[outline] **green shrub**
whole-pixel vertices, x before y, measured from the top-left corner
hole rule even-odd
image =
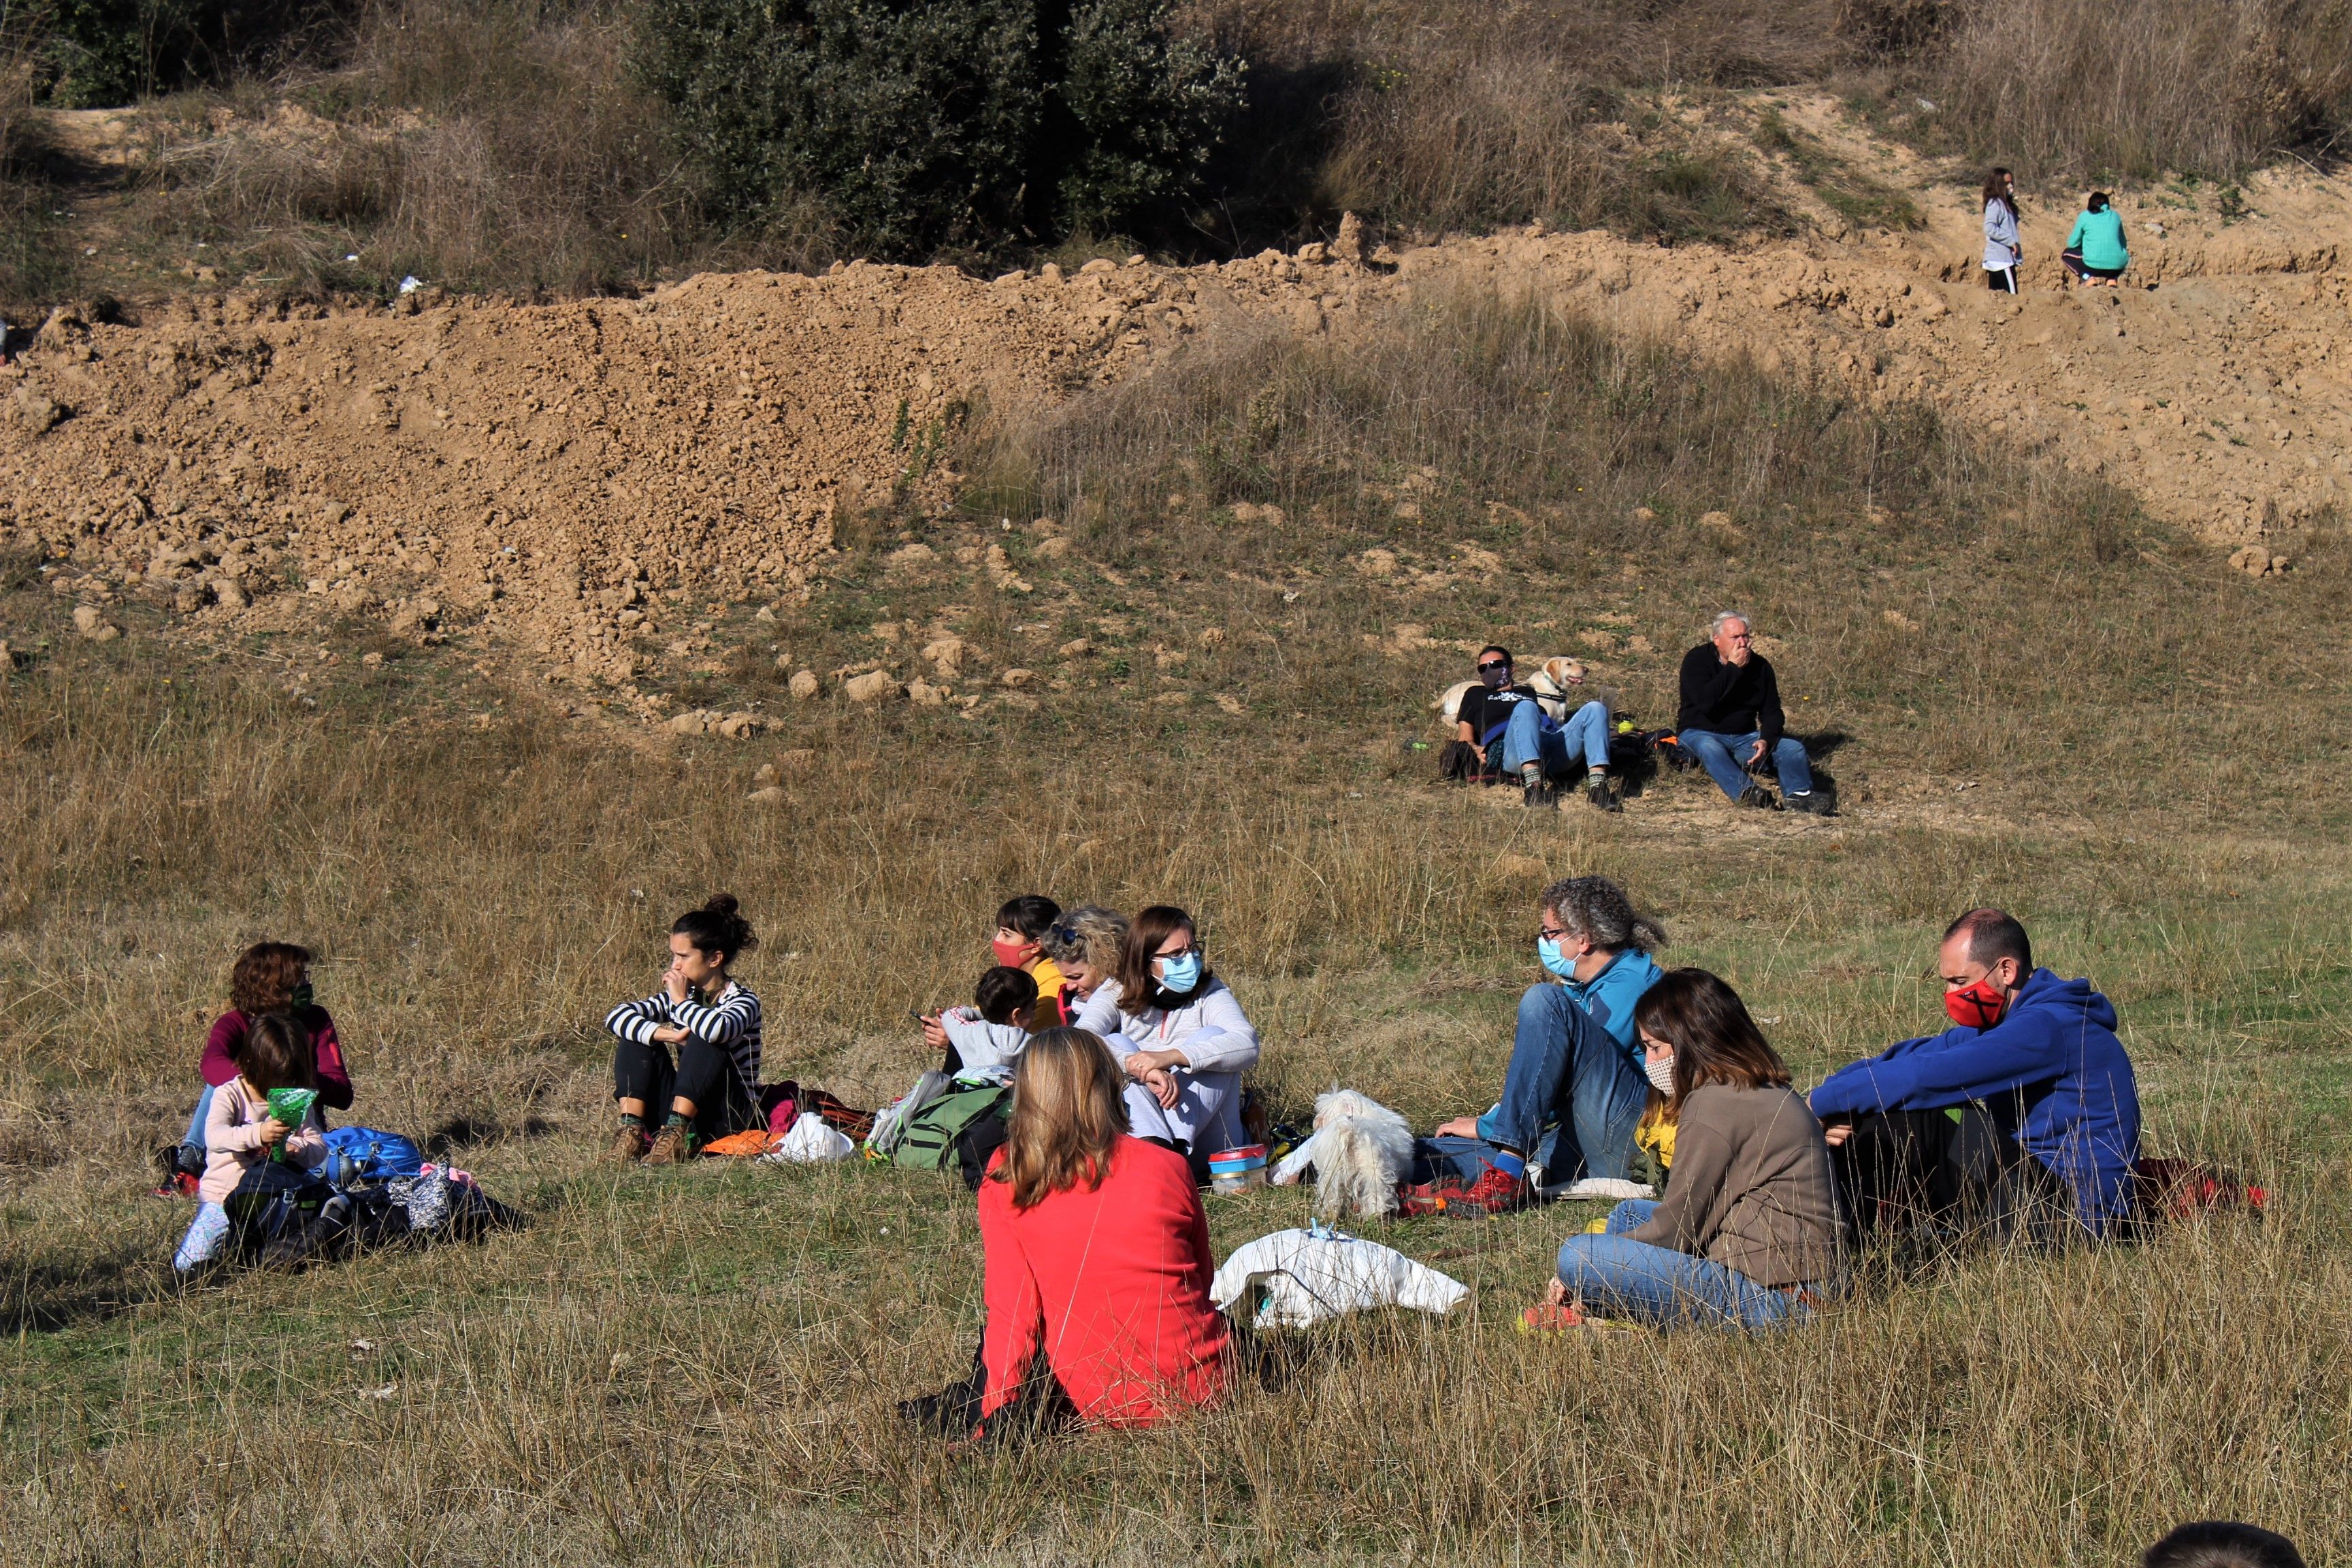
[[[1162,0],[653,0],[644,18],[641,60],[649,83],[671,104],[687,152],[702,169],[715,210],[757,222],[820,202],[847,241],[885,256],[920,259],[944,249],[986,253],[1016,237],[1042,242],[1077,226],[1114,227],[1190,192],[1238,93],[1239,70],[1168,36]]]
[[[130,103],[142,96],[225,76],[237,65],[267,64],[281,56],[314,29],[332,24],[337,10],[332,0],[37,0],[30,8],[29,30],[39,38],[37,52],[47,98],[68,107],[109,107]]]

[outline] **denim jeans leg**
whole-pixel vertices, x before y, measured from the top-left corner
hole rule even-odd
[[[1567,757],[1570,761],[1580,754],[1587,771],[1608,766],[1610,716],[1607,705],[1596,700],[1584,704],[1566,720],[1564,737]]]
[[[1809,758],[1801,742],[1785,735],[1776,743],[1773,752],[1780,782],[1784,794],[1807,794],[1813,788]]]
[[[1739,738],[1704,731],[1684,731],[1677,735],[1677,742],[1704,766],[1711,777],[1729,798],[1736,802],[1749,784],[1743,759],[1753,741],[1741,745]],[[1738,759],[1734,754],[1734,746],[1738,746]]]
[[[1647,1082],[1626,1052],[1561,985],[1538,984],[1523,994],[1504,1091],[1493,1120],[1497,1142],[1529,1156],[1541,1152],[1548,1182],[1573,1180],[1580,1169],[1591,1175],[1622,1180],[1630,1164],[1633,1133],[1646,1102]],[[1548,1151],[1542,1151],[1544,1126],[1556,1121],[1559,1131]]]
[[[1502,765],[1507,773],[1515,773],[1527,762],[1542,760],[1540,713],[1538,704],[1533,701],[1521,701],[1513,706],[1503,741]]]
[[[1760,1285],[1732,1269],[1703,1258],[1615,1235],[1580,1235],[1569,1237],[1559,1251],[1559,1276],[1573,1296],[1600,1316],[1630,1318],[1662,1326],[1696,1325],[1762,1329],[1810,1315],[1810,1310],[1787,1293]]]
[[[1631,1199],[1622,1201],[1614,1206],[1606,1220],[1604,1235],[1622,1236],[1648,1222],[1659,1205],[1655,1201]]]
[[[183,1141],[184,1146],[204,1151],[207,1147],[206,1124],[210,1106],[216,1092],[215,1086],[207,1085],[198,1098],[185,1135]]]

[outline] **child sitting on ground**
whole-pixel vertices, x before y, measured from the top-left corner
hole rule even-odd
[[[226,1205],[248,1173],[278,1150],[287,1163],[308,1171],[322,1163],[327,1153],[323,1123],[313,1101],[298,1126],[290,1129],[274,1115],[268,1096],[273,1089],[319,1089],[315,1043],[302,1022],[290,1015],[272,1012],[250,1020],[238,1042],[235,1075],[211,1093],[205,1131],[205,1167],[196,1193],[201,1204],[173,1258],[173,1268],[184,1274],[218,1255],[233,1226]]]
[[[264,942],[252,944],[237,957],[231,974],[231,1007],[213,1023],[201,1057],[200,1070],[205,1087],[197,1101],[182,1143],[161,1150],[158,1157],[165,1168],[161,1195],[193,1193],[206,1167],[205,1131],[209,1110],[220,1089],[237,1077],[237,1057],[253,1021],[269,1013],[285,1014],[299,1023],[312,1042],[318,1103],[323,1110],[346,1110],[353,1104],[353,1091],[332,1017],[312,1000],[310,950],[291,942]]]
[[[1038,985],[1029,973],[1018,968],[1000,965],[984,972],[975,988],[976,1007],[950,1007],[938,1016],[937,1025],[944,1041],[943,1073],[952,1076],[961,1071],[1012,1064],[1028,1043],[1029,1031],[1022,1022],[1038,1001]]]
[[[992,948],[998,963],[1027,972],[1035,983],[1038,994],[1024,1022],[1030,1032],[1065,1026],[1075,1017],[1075,1009],[1067,1004],[1067,981],[1053,959],[1045,955],[1042,943],[1061,915],[1060,905],[1042,895],[1024,895],[1010,900],[1000,908]]]

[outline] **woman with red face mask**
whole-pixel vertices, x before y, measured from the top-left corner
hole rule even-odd
[[[1044,941],[1061,914],[1060,905],[1049,898],[1032,894],[1010,899],[999,910],[992,950],[998,964],[1026,971],[1037,984],[1038,998],[1026,1023],[1032,1033],[1070,1023],[1073,1011],[1066,1005],[1067,980],[1043,947]]]

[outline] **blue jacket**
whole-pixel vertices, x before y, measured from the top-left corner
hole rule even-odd
[[[2082,979],[2062,980],[2046,969],[2035,970],[2000,1021],[1987,1030],[1958,1026],[1937,1036],[1909,1039],[1833,1074],[1811,1093],[1810,1102],[1817,1116],[1946,1109],[2022,1089],[2030,1106],[2015,1133],[2021,1144],[2069,1185],[2082,1223],[2099,1235],[2134,1212],[2133,1165],[2138,1155],[2140,1120],[2134,1070],[2114,1028],[2117,1017],[2109,1001]]]
[[[1562,981],[1570,996],[1629,1054],[1637,1071],[1642,1070],[1644,1055],[1635,1034],[1634,1009],[1642,996],[1663,977],[1664,972],[1646,952],[1630,948],[1621,951],[1607,967],[1590,982]],[[1479,1135],[1489,1142],[1496,1141],[1496,1117],[1499,1105],[1479,1118]]]

